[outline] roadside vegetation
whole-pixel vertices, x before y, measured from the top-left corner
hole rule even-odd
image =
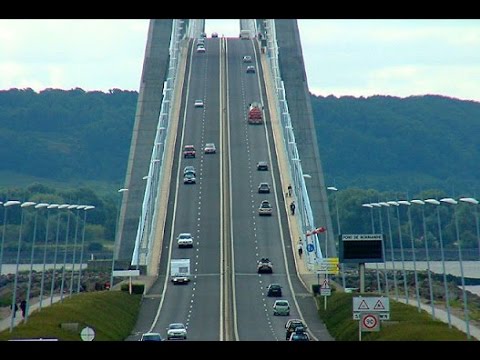
[[[8,329],[0,333],[0,341],[13,339],[54,338],[63,341],[81,341],[80,333],[83,328],[87,326],[95,330],[95,341],[122,341],[129,336],[135,324],[140,306],[142,294],[130,294],[124,291],[98,291],[89,293],[81,293],[65,299],[63,303],[56,303],[39,311],[35,311],[30,315],[26,324],[23,322],[14,328],[11,334]],[[66,327],[61,324],[74,324]]]
[[[447,324],[437,320],[433,320],[429,314],[424,311],[418,312],[416,307],[403,304],[390,299],[390,321],[383,321],[379,332],[362,332],[362,341],[424,341],[467,340],[466,334],[453,327],[450,329]],[[352,298],[360,294],[332,292],[332,296],[329,297],[327,310],[325,311],[323,307],[323,298],[317,295],[316,299],[319,309],[319,314],[326,325],[331,335],[338,341],[358,341],[359,337],[359,321],[351,319],[353,315],[352,306],[353,302]]]

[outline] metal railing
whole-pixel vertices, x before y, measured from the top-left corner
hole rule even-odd
[[[278,57],[278,49],[274,19],[266,19],[265,24],[267,43],[266,53],[270,64],[269,69],[275,85],[276,99],[275,104],[281,121],[283,138],[287,154],[289,170],[296,199],[296,210],[301,221],[297,222],[301,234],[305,234],[316,227],[304,178],[304,174],[302,169],[301,160],[299,156],[294,133],[288,108],[284,84],[280,72]],[[316,263],[319,259],[323,258],[317,234],[305,237],[305,246],[308,254],[305,258],[309,267]],[[308,251],[313,245],[313,251]]]
[[[169,49],[169,66],[167,76],[163,88],[163,94],[158,124],[150,162],[148,174],[144,178],[147,182],[142,206],[142,210],[137,231],[134,250],[132,257],[131,265],[137,267],[148,264],[151,256],[151,249],[153,245],[156,227],[157,209],[156,203],[160,185],[164,177],[164,171],[165,143],[169,128],[171,118],[172,106],[175,102],[175,95],[174,91],[176,84],[177,75],[180,53],[180,41],[200,26],[195,19],[187,22],[180,20],[174,19],[173,23]],[[189,27],[185,30],[183,26]]]

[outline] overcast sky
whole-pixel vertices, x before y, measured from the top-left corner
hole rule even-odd
[[[352,96],[390,95],[403,97],[411,95],[437,94],[468,100],[480,101],[480,20],[302,20],[298,20],[309,87],[311,92],[319,95]],[[143,63],[149,20],[0,20],[0,90],[31,87],[37,91],[47,88],[71,89],[79,86],[87,91],[96,90],[107,91],[112,88],[138,91]],[[206,21],[206,31],[209,35],[213,31],[229,36],[239,36],[239,20],[216,20]]]

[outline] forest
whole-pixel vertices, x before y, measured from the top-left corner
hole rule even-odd
[[[388,200],[475,196],[479,193],[478,182],[480,168],[474,165],[480,158],[480,145],[478,139],[480,132],[480,103],[433,95],[407,97],[375,96],[366,98],[312,96],[312,108],[326,184],[340,189],[335,194],[329,193],[330,209],[338,206],[342,232],[369,232],[371,228],[371,213],[361,204]],[[52,203],[94,205],[96,210],[88,213],[85,236],[94,248],[112,247],[119,200],[116,190],[123,186],[136,109],[137,92],[112,89],[106,93],[97,91],[89,92],[76,88],[71,90],[49,89],[37,92],[31,89],[11,89],[0,92],[0,201],[15,200]],[[409,227],[407,208],[399,207],[399,213],[389,209],[392,219],[392,236],[402,239],[402,245],[410,248],[412,241],[421,247],[425,235],[435,249],[439,247],[436,225],[437,218],[433,208],[411,206],[412,232]],[[474,212],[470,204],[460,204],[457,212],[461,243],[466,248],[478,248]],[[442,206],[440,212],[446,248],[453,248],[456,242],[456,228],[452,207]],[[11,207],[4,236],[7,249],[15,249],[21,218],[21,208]],[[33,240],[34,218],[33,212],[25,210],[24,231],[26,247]],[[38,214],[37,238],[45,237],[47,211]],[[54,226],[58,213],[49,217],[49,226]],[[381,213],[377,211],[374,217],[379,227]],[[74,234],[76,223],[72,220],[69,231]],[[423,215],[426,219],[427,231],[423,232]],[[331,210],[333,224],[336,224],[335,212]],[[65,231],[66,224],[62,220],[60,231]],[[53,230],[48,237],[56,236]]]

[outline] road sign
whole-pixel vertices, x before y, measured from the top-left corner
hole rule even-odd
[[[139,270],[114,270],[113,272],[113,276],[118,277],[139,276],[140,274]]]
[[[342,263],[361,263],[384,262],[383,255],[383,234],[341,234],[339,237],[339,258]]]
[[[325,288],[321,287],[320,290],[320,295],[323,296],[331,296],[331,288]]]
[[[328,281],[326,278],[323,282],[323,285],[322,283],[321,288],[325,289],[329,289],[330,288],[328,282]]]
[[[361,325],[361,331],[368,332],[380,331],[380,323],[378,314],[363,314],[360,321]]]
[[[378,315],[380,320],[385,321],[383,320],[387,321],[390,320],[390,313],[388,312],[383,313],[379,312],[381,313],[374,313]],[[359,312],[354,312],[353,315],[353,320],[360,320],[361,316],[363,313]]]
[[[339,270],[338,266],[336,267],[321,268],[317,267],[316,270],[317,275],[335,275],[339,274]]]
[[[314,245],[312,244],[307,244],[307,251],[309,252],[313,252],[314,250]]]
[[[82,329],[81,334],[81,339],[84,341],[93,341],[95,337],[95,332],[92,328],[88,327],[86,327]]]
[[[333,269],[332,270],[338,269],[339,265],[340,264],[326,263],[319,263],[318,265],[317,263],[317,268],[321,270]]]
[[[372,313],[389,312],[389,298],[385,297],[353,297],[353,312],[365,312]]]

